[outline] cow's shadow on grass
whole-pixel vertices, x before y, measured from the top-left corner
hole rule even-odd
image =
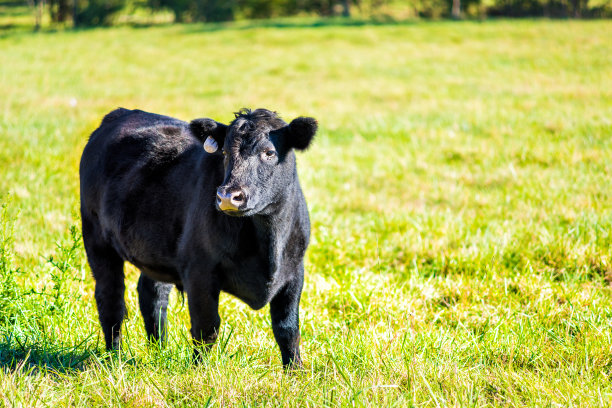
[[[4,338],[0,343],[0,367],[6,370],[13,371],[48,371],[58,373],[65,373],[83,370],[87,361],[95,357],[95,350],[91,350],[80,348],[64,347],[53,345],[31,344],[25,344],[21,345],[13,341],[6,341]]]
[[[82,371],[92,364],[109,362],[116,355],[100,351],[97,346],[85,345],[86,341],[76,346],[65,346],[54,344],[28,343],[22,343],[14,339],[0,339],[0,368],[10,371],[21,371],[25,373],[34,373],[39,372],[63,374],[78,371]],[[123,364],[133,364],[132,358],[127,361],[123,359]]]

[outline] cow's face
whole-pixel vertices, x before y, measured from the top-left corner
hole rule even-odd
[[[236,114],[236,119],[228,126],[206,119],[199,119],[191,123],[192,131],[200,133],[200,137],[205,137],[205,149],[211,154],[223,154],[225,173],[224,180],[217,190],[216,205],[219,210],[229,215],[242,216],[273,213],[286,194],[292,194],[291,187],[297,181],[294,149],[303,150],[308,147],[317,129],[316,119],[302,117],[295,119],[288,125],[273,112],[262,109],[252,111],[244,110]]]

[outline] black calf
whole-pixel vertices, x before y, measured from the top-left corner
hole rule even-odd
[[[302,365],[299,350],[299,303],[303,284],[304,256],[309,240],[310,227],[307,207],[297,176],[294,149],[302,150],[308,147],[317,129],[316,121],[311,118],[297,118],[288,125],[273,112],[261,109],[240,111],[229,126],[207,119],[196,119],[189,124],[172,118],[135,110],[117,109],[106,116],[99,127],[91,136],[83,152],[80,167],[83,238],[90,266],[96,282],[95,296],[107,348],[119,348],[121,340],[121,326],[125,313],[123,263],[128,260],[142,271],[138,286],[140,307],[148,336],[152,340],[164,340],[168,297],[173,283],[187,293],[194,344],[209,345],[215,342],[220,324],[218,305],[220,292],[224,291],[241,299],[255,310],[269,303],[275,339],[279,345],[284,365]]]

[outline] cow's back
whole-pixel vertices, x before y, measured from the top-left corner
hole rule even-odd
[[[153,269],[170,268],[175,261],[178,240],[183,232],[185,220],[195,195],[199,195],[202,188],[214,188],[201,185],[202,177],[198,177],[198,173],[206,160],[200,142],[190,133],[188,124],[177,119],[136,110],[132,111],[120,108],[106,115],[98,129],[93,132],[83,152],[80,167],[81,191],[81,210],[84,223],[89,222],[96,237],[113,246],[122,258],[144,268]]]

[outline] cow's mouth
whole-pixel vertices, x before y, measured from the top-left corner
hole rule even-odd
[[[235,217],[242,217],[252,215],[252,209],[246,209],[248,208],[242,209],[222,209],[217,206],[217,210],[227,215]]]
[[[244,212],[240,210],[221,210],[224,214],[236,217],[240,217],[243,216]]]

